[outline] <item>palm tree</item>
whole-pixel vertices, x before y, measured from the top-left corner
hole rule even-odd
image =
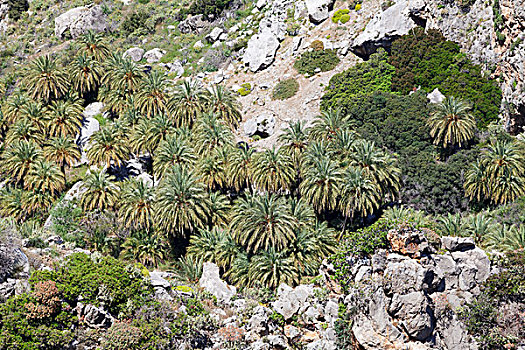
[[[177,165],[163,177],[157,192],[157,200],[155,204],[155,210],[154,219],[160,230],[171,233],[177,233],[184,236],[186,232],[193,232],[199,228],[204,227],[209,211],[206,195],[205,187],[193,173],[189,171],[184,167]]]
[[[228,222],[230,210],[230,203],[228,197],[227,197],[219,192],[210,192],[208,197],[209,215],[208,225],[211,227],[215,225],[224,225]]]
[[[226,165],[222,159],[218,156],[217,152],[213,152],[213,153],[203,158],[198,162],[197,167],[197,172],[200,176],[201,180],[206,186],[208,190],[215,190],[220,188],[224,186],[227,180]]]
[[[255,184],[259,189],[272,192],[287,190],[290,188],[295,178],[294,175],[294,165],[292,159],[286,154],[284,150],[273,148],[257,154],[254,156],[253,180]]]
[[[69,71],[73,88],[82,95],[95,91],[98,87],[102,77],[102,71],[99,62],[87,55],[81,54],[74,59],[70,66]]]
[[[364,217],[373,213],[381,204],[380,190],[377,184],[366,175],[364,171],[358,168],[349,167],[345,172],[343,179],[341,194],[340,208],[344,216],[347,217],[353,218],[356,214]]]
[[[449,213],[445,216],[439,217],[438,221],[440,232],[442,236],[462,236],[462,234],[465,229],[465,224],[461,215],[457,214],[453,215]]]
[[[336,138],[337,133],[343,130],[348,130],[352,128],[352,124],[347,116],[342,114],[341,110],[334,110],[330,109],[330,110],[322,112],[318,118],[314,120],[310,133],[310,137],[314,140],[321,141],[331,141]]]
[[[495,230],[495,225],[490,217],[485,213],[478,213],[478,214],[471,216],[467,222],[466,227],[466,231],[468,235],[474,238],[474,242],[479,246],[482,246],[486,238],[490,236]]]
[[[525,178],[522,176],[514,175],[511,171],[506,171],[498,177],[492,186],[491,197],[493,201],[498,204],[505,204],[513,202],[516,199],[525,194]]]
[[[53,197],[50,193],[46,192],[38,191],[23,191],[22,196],[22,208],[26,216],[41,215],[47,212],[51,207],[53,203]]]
[[[222,247],[227,241],[231,241],[231,237],[228,232],[221,228],[214,227],[210,230],[206,229],[200,229],[198,233],[192,236],[190,240],[190,244],[187,251],[187,254],[203,261],[212,262],[220,266],[224,267],[228,266],[229,259],[223,260],[221,256],[222,252]]]
[[[204,110],[206,99],[206,94],[204,89],[199,81],[191,79],[192,80],[184,80],[182,84],[178,85],[175,90],[172,100],[172,104],[174,108],[174,118],[175,116],[177,126],[191,126],[193,123]]]
[[[26,219],[27,213],[24,207],[24,203],[23,199],[25,191],[22,189],[11,186],[5,186],[0,189],[0,214],[4,217],[10,217],[14,218],[17,222],[21,222]]]
[[[166,91],[168,85],[168,81],[165,75],[158,71],[153,71],[144,77],[141,82],[137,94],[137,103],[141,113],[149,118],[155,115],[162,114],[168,115],[171,109],[169,101],[169,97]]]
[[[437,105],[437,110],[427,119],[427,124],[430,128],[430,134],[434,139],[434,145],[440,145],[444,148],[457,145],[461,147],[474,137],[476,127],[476,123],[474,117],[470,112],[471,106],[463,100],[452,97],[447,97],[442,102]]]
[[[305,228],[309,228],[315,224],[316,218],[315,212],[311,205],[303,198],[290,197],[288,200],[288,204],[292,215],[297,221],[298,225],[297,229],[299,230]]]
[[[327,226],[327,222],[316,222],[314,227],[306,227],[298,231],[296,238],[287,248],[286,253],[292,260],[294,266],[298,267],[298,271],[301,276],[310,275],[315,275],[323,259],[336,252],[336,246],[335,231]]]
[[[57,67],[57,62],[48,56],[41,56],[34,59],[28,66],[24,77],[23,82],[30,96],[34,99],[43,99],[46,103],[53,99],[59,98],[67,92],[69,85],[67,77],[62,70]]]
[[[55,162],[59,166],[62,173],[65,178],[66,174],[65,171],[66,165],[69,169],[77,162],[81,159],[81,154],[77,146],[72,139],[62,136],[51,138],[46,146],[44,146],[43,152],[44,156],[47,160]]]
[[[120,197],[119,206],[120,204],[119,215],[126,227],[138,229],[145,229],[148,233],[153,226],[154,205],[155,195],[154,189],[149,186],[142,180],[131,178],[124,183],[121,187]]]
[[[7,178],[14,179],[18,182],[22,182],[25,178],[33,164],[42,158],[42,151],[36,143],[32,141],[25,141],[16,141],[13,143],[8,145],[2,157],[2,168]]]
[[[505,251],[516,251],[525,249],[525,225],[522,224],[518,226],[513,224],[503,244],[502,249]]]
[[[166,115],[160,114],[151,119],[143,119],[134,127],[131,139],[131,146],[134,151],[139,152],[149,152],[150,154],[154,154],[159,145],[169,137],[174,134],[176,130],[173,126],[172,121]]]
[[[121,115],[133,107],[133,95],[125,90],[118,88],[114,88],[107,86],[102,86],[99,92],[100,97],[102,102],[104,102],[106,110],[115,115]]]
[[[26,106],[31,101],[24,92],[23,94],[20,90],[16,90],[12,95],[8,97],[6,101],[3,105],[3,113],[5,118],[8,123],[12,123],[16,122]]]
[[[102,33],[97,33],[91,30],[89,30],[84,34],[80,36],[77,40],[81,47],[81,51],[85,52],[85,54],[91,56],[96,60],[100,62],[109,54],[109,50],[107,46],[103,43],[103,37]]]
[[[339,195],[341,190],[342,174],[337,164],[326,157],[323,157],[314,162],[311,167],[308,167],[304,172],[304,179],[300,185],[300,192],[318,212],[325,210],[331,211],[336,209]]]
[[[412,223],[417,226],[421,226],[425,227],[433,223],[433,218],[422,211],[407,207],[403,206],[398,207],[393,207],[388,209],[383,212],[383,217],[389,221],[395,221],[408,222]]]
[[[283,149],[287,151],[288,154],[292,159],[295,165],[295,169],[300,170],[302,161],[302,156],[308,145],[309,130],[306,126],[306,123],[303,121],[298,121],[293,123],[285,130],[283,134],[279,135],[278,141],[282,144]]]
[[[173,264],[173,269],[169,271],[174,273],[177,279],[188,284],[196,284],[201,277],[203,269],[203,263],[202,259],[197,259],[190,255],[185,256],[180,258]]]
[[[129,237],[126,240],[123,244],[123,249],[120,255],[125,259],[138,262],[149,268],[158,268],[160,264],[164,263],[168,255],[168,251],[167,246],[162,237],[158,232],[151,234],[147,231],[136,231]]]
[[[233,238],[250,252],[255,252],[261,249],[265,249],[274,248],[280,250],[284,249],[295,237],[295,229],[297,225],[297,221],[291,214],[290,209],[285,200],[272,194],[265,194],[261,196],[249,196],[246,198],[241,198],[236,204],[233,209],[230,227]]]
[[[215,114],[219,118],[225,121],[232,129],[236,127],[241,119],[240,105],[235,96],[231,90],[221,85],[214,85],[209,91],[207,98],[207,105],[208,111]]]
[[[40,102],[31,100],[25,103],[22,107],[20,111],[19,115],[22,119],[25,118],[29,119],[33,124],[38,129],[41,134],[45,134],[45,119],[46,117],[45,112],[45,108]]]
[[[82,125],[83,116],[82,115],[82,105],[76,101],[66,100],[59,100],[51,103],[46,114],[47,119],[48,133],[51,137],[56,137],[60,136],[65,137],[74,137],[79,131]]]
[[[186,138],[175,135],[168,135],[165,140],[160,143],[155,151],[155,154],[153,166],[155,176],[161,178],[166,172],[170,168],[178,164],[183,165],[193,165],[197,157],[194,153],[193,149]]]
[[[311,141],[307,147],[303,155],[303,159],[301,172],[303,173],[310,167],[314,166],[315,163],[324,158],[332,159],[333,161],[335,155],[332,148],[331,149],[325,141],[317,142],[319,141]]]
[[[253,257],[250,263],[249,272],[250,280],[256,281],[269,288],[276,288],[283,283],[290,285],[296,285],[299,281],[299,274],[292,258],[286,256],[284,252],[270,248]]]
[[[112,89],[117,89],[125,93],[134,93],[139,87],[143,74],[142,70],[129,58],[124,58],[116,62],[118,66],[111,69],[107,72],[103,80],[110,85]]]
[[[254,149],[249,147],[247,143],[242,143],[237,147],[230,148],[228,164],[229,164],[227,169],[228,173],[229,185],[239,191],[243,188],[246,188],[250,186],[253,164],[253,159]]]
[[[479,202],[490,196],[490,187],[488,173],[486,165],[486,162],[483,162],[478,159],[475,164],[473,164],[466,174],[464,184],[465,193],[471,200],[475,199]]]
[[[195,141],[197,153],[201,155],[206,154],[217,148],[233,145],[233,135],[230,129],[220,122],[214,114],[205,114],[199,119],[195,129]]]
[[[90,211],[98,209],[98,210],[103,211],[109,208],[113,208],[117,202],[119,189],[115,183],[113,183],[114,177],[107,174],[105,170],[93,171],[86,175],[81,188],[85,191],[81,196],[80,202],[85,211]]]
[[[56,198],[65,187],[65,181],[64,176],[59,169],[54,163],[47,161],[43,159],[39,159],[31,165],[28,175],[28,180],[26,183],[26,188],[33,191],[46,193],[50,195],[51,197]]]
[[[377,184],[381,195],[393,199],[397,194],[401,186],[401,170],[398,168],[396,159],[388,154],[385,153],[375,147],[375,143],[363,140],[354,143],[354,147],[351,154],[350,164],[354,167],[360,168],[366,176]]]
[[[8,144],[12,143],[17,140],[32,141],[38,144],[41,144],[43,140],[43,136],[41,132],[39,127],[31,120],[27,118],[19,119],[14,125],[13,124],[7,133],[5,141]]]
[[[231,269],[227,270],[225,275],[235,284],[239,286],[249,286],[253,285],[252,275],[250,275],[250,258],[245,251],[240,250],[233,260],[231,264]]]
[[[102,129],[91,137],[89,150],[87,152],[87,157],[92,163],[110,167],[112,163],[117,166],[119,166],[129,157],[130,151],[126,142],[118,133],[114,127],[109,126]]]

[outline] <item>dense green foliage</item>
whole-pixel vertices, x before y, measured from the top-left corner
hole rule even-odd
[[[20,19],[21,15],[29,9],[29,4],[27,0],[8,0],[7,3],[9,7],[8,14],[10,19],[14,20],[16,21]]]
[[[402,37],[392,43],[391,54],[388,61],[395,69],[395,73],[392,79],[392,89],[405,94],[414,89],[420,87],[428,92],[438,88],[443,94],[464,99],[473,105],[473,113],[476,118],[479,127],[486,127],[490,122],[498,120],[498,115],[502,97],[501,91],[496,82],[489,80],[483,75],[481,66],[473,64],[464,54],[460,53],[459,45],[445,39],[439,31],[433,29],[426,32],[422,29],[416,29],[410,34]]]
[[[300,58],[295,61],[294,67],[299,73],[304,74],[310,76],[315,74],[317,69],[322,72],[326,72],[331,70],[335,68],[340,61],[337,54],[334,50],[311,50],[313,51],[308,51],[302,54]]]
[[[183,13],[194,15],[203,14],[207,16],[215,16],[220,15],[225,8],[230,4],[231,0],[194,0],[188,8],[183,10]]]
[[[275,87],[272,92],[272,98],[278,100],[285,100],[292,97],[296,94],[299,89],[299,85],[296,79],[291,78],[280,81]]]

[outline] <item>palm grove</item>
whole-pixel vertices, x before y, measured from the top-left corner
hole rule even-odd
[[[80,239],[91,248],[151,267],[174,265],[191,280],[197,278],[196,270],[205,260],[217,263],[231,283],[247,286],[260,285],[275,287],[282,283],[297,284],[305,277],[315,275],[321,261],[334,253],[343,233],[364,224],[386,206],[398,201],[403,179],[397,155],[374,142],[362,138],[349,115],[338,108],[325,108],[310,126],[300,121],[290,125],[279,138],[279,146],[266,150],[256,150],[243,143],[235,144],[233,131],[241,121],[240,106],[234,94],[224,86],[217,85],[207,89],[200,82],[190,79],[175,83],[158,71],[144,72],[143,68],[118,52],[111,53],[100,35],[89,32],[76,41],[76,55],[64,66],[51,56],[41,56],[29,62],[15,89],[2,100],[2,172],[6,183],[0,194],[2,215],[14,217],[19,222],[45,219],[50,211],[57,222],[61,220],[56,213],[67,211],[59,199],[72,185],[68,178],[81,158],[81,151],[74,140],[83,121],[83,105],[95,100],[103,101],[111,120],[90,139],[86,152],[91,168],[82,180],[82,193],[78,201],[81,217],[113,217],[115,227],[102,234],[94,233]],[[495,205],[509,203],[524,194],[523,146],[516,140],[494,139],[482,150],[480,158],[465,175],[465,193],[474,201]],[[441,155],[450,154],[469,143],[476,133],[476,122],[466,101],[450,97],[437,105],[427,121],[428,131]],[[118,181],[113,172],[131,158],[146,155],[152,157],[151,182],[138,178]]]

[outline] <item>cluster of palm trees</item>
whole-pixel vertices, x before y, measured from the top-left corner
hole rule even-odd
[[[508,140],[510,139],[500,140],[496,138],[490,140],[489,144],[483,149],[480,157],[467,173],[464,185],[466,194],[473,200],[480,202],[487,201],[497,205],[511,203],[519,197],[525,195],[525,144],[517,139]]]
[[[232,282],[247,285],[258,283],[274,287],[283,282],[298,283],[302,277],[314,274],[321,260],[335,251],[338,235],[323,219],[330,218],[342,221],[364,218],[395,198],[400,186],[400,172],[394,156],[359,138],[346,117],[337,111],[326,111],[308,127],[302,122],[294,123],[280,136],[280,146],[259,152],[245,144],[235,144],[233,131],[240,119],[240,106],[231,91],[221,86],[206,89],[197,80],[186,80],[176,85],[160,71],[145,72],[141,66],[117,53],[111,53],[99,35],[89,32],[77,41],[77,55],[63,68],[50,56],[42,56],[30,62],[18,87],[3,103],[2,136],[2,174],[6,182],[0,194],[1,212],[21,221],[31,217],[44,217],[68,186],[65,175],[82,157],[75,140],[83,121],[83,104],[97,100],[103,101],[111,120],[90,138],[86,153],[91,168],[83,179],[82,192],[78,203],[86,214],[94,212],[114,212],[129,234],[120,247],[122,257],[139,261],[149,267],[165,263],[183,239],[189,240],[188,258],[196,261],[213,260],[221,267]],[[110,173],[132,158],[147,154],[152,158],[151,182],[137,177],[118,182]],[[97,236],[96,248],[103,250],[106,239]]]

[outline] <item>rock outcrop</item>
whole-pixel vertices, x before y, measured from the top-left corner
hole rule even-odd
[[[306,7],[308,12],[309,18],[312,23],[317,24],[321,23],[329,17],[329,12],[333,7],[335,0],[305,0]]]
[[[267,67],[273,63],[277,51],[280,45],[280,43],[276,35],[268,28],[255,35],[249,40],[243,59],[244,64],[247,65],[252,72],[256,72]]]
[[[64,38],[69,34],[72,38],[76,38],[90,30],[97,32],[100,32],[108,30],[109,26],[108,27],[107,17],[100,6],[87,7],[87,6],[74,8],[55,18],[55,35],[60,38]]]
[[[143,58],[145,51],[144,49],[138,47],[134,47],[129,49],[124,52],[123,57],[128,57],[135,62],[138,62]]]
[[[200,287],[204,289],[208,292],[215,296],[219,300],[229,302],[232,297],[236,294],[236,289],[234,286],[230,286],[220,278],[219,271],[219,267],[213,263],[207,262],[203,264],[203,270],[202,275],[199,281]]]

